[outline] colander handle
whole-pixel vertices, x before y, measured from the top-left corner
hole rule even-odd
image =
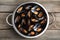
[[[6,21],[8,25],[13,26],[10,22],[9,24],[8,18],[13,15],[11,14],[13,13],[9,14],[6,18]],[[12,21],[12,20],[11,19],[11,21]]]
[[[49,19],[49,25],[53,24],[55,21],[55,15],[53,13],[49,13],[49,17],[50,21]]]

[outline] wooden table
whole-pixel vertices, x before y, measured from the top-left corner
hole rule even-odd
[[[0,40],[60,40],[60,0],[0,0]],[[50,24],[47,31],[41,36],[37,38],[33,39],[27,39],[23,38],[16,33],[13,28],[14,27],[12,27],[7,24],[5,18],[6,20],[7,15],[13,13],[13,12],[18,5],[18,4],[26,2],[28,2],[29,1],[38,2],[42,4],[47,10],[49,13],[49,14],[53,14],[55,18],[54,24],[53,22],[51,25]],[[51,19],[51,21],[52,21],[52,20]]]

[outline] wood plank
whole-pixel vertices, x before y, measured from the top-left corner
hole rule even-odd
[[[12,6],[8,5],[10,6],[6,5],[0,5],[0,12],[13,12],[15,10],[16,6]]]
[[[0,29],[7,29],[11,28],[6,22],[6,17],[7,17],[9,13],[0,13]]]
[[[60,17],[60,13],[56,14],[58,13],[53,14],[57,17]]]
[[[6,17],[9,16],[7,15],[11,13],[0,13],[0,30],[3,29],[9,29],[13,28],[6,23]],[[53,24],[49,25],[48,30],[55,29],[60,29],[60,25],[59,27],[60,23],[60,16],[57,16],[55,15],[56,20]],[[49,16],[51,17],[50,20],[51,23],[53,19],[51,19],[53,17]],[[59,14],[60,15],[59,13],[54,13],[52,14],[57,14],[58,15]],[[58,21],[58,19],[59,19],[59,20]]]
[[[15,4],[21,2],[22,3],[23,2],[27,2],[28,0],[23,0],[25,1],[21,0],[7,0],[3,1],[5,0],[0,0],[0,4]],[[60,1],[60,0],[29,0],[30,1],[34,1],[39,2],[37,1],[42,2],[40,1],[45,2],[49,2],[56,1]]]
[[[0,40],[60,40],[60,30],[47,30],[44,34],[37,38],[33,39],[27,39],[23,38],[17,34],[14,30],[0,30]]]
[[[38,1],[37,2],[42,4],[47,10],[49,12],[60,12],[60,1],[47,1],[49,2],[45,1],[46,2],[42,1],[44,2]],[[13,12],[19,3],[24,3],[20,1],[19,2],[15,3],[17,2],[10,4],[12,5],[8,4],[5,5],[5,3],[3,4],[2,2],[0,5],[0,12]],[[8,3],[9,3],[9,2],[8,1]]]
[[[60,29],[60,13],[50,13],[54,15],[55,19],[55,21],[50,25],[49,26],[48,30],[49,29]],[[52,18],[52,20],[49,20],[51,21],[49,22],[53,21],[53,18],[52,17],[49,16],[50,18],[48,19],[51,19]]]

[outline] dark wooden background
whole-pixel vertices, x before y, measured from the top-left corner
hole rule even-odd
[[[60,0],[0,0],[0,40],[60,40]],[[29,1],[37,2],[43,5],[47,10],[49,14],[53,14],[55,18],[55,20],[53,24],[49,25],[48,30],[41,36],[37,38],[33,39],[27,39],[23,38],[16,33],[13,28],[14,27],[12,27],[7,24],[5,18],[6,20],[7,15],[13,13],[13,12],[18,5],[18,4],[26,2],[28,2]],[[52,17],[51,16],[51,18],[52,18]],[[51,21],[52,21],[52,20],[51,19]]]

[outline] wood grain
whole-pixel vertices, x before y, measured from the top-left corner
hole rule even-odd
[[[9,13],[0,13],[0,29],[7,29],[11,28],[6,22],[6,17],[7,17]]]
[[[0,12],[13,12],[15,10],[16,6],[4,5],[0,5]]]
[[[60,0],[0,0],[0,40],[60,40]],[[51,25],[50,24],[47,31],[41,36],[37,38],[33,39],[26,39],[18,35],[15,31],[12,26],[9,26],[6,22],[6,18],[9,14],[13,13],[13,12],[19,4],[26,2],[31,2],[29,1],[36,2],[37,2],[41,4],[46,8],[49,13],[49,14],[53,14],[55,18],[54,24],[53,22]],[[50,22],[54,21],[53,20],[51,16],[49,15]],[[12,20],[10,18],[12,17],[10,17],[9,20]]]
[[[41,4],[46,8],[48,12],[60,12],[60,1],[37,1],[39,0],[35,1]],[[14,3],[13,1],[11,5],[11,2],[7,1],[6,2],[5,4],[4,1],[1,3],[0,4],[0,12],[13,12],[18,5],[18,4],[23,3],[25,3],[20,1]],[[33,2],[35,2],[34,0]]]
[[[7,24],[6,21],[6,17],[10,14],[12,13],[0,13],[0,30],[3,29],[11,29],[12,27]],[[55,16],[56,20],[53,24],[49,25],[48,30],[55,29],[60,29],[60,25],[59,27],[60,23],[60,16],[57,16],[59,14],[60,15],[59,13],[53,13]],[[54,19],[51,19],[52,17],[50,15],[51,18],[50,18],[50,22]],[[59,19],[59,20],[58,21],[58,19]],[[57,14],[57,15],[56,15],[56,14]]]
[[[0,40],[60,40],[60,30],[48,30],[41,36],[35,39],[26,39],[20,36],[12,29],[13,30],[0,30]]]
[[[3,1],[5,0],[0,0],[0,4],[16,4],[20,2],[22,3],[23,2],[27,2],[28,0],[23,0],[25,1],[21,0],[7,0]],[[60,0],[29,0],[30,1],[42,2],[53,2],[60,1]]]

